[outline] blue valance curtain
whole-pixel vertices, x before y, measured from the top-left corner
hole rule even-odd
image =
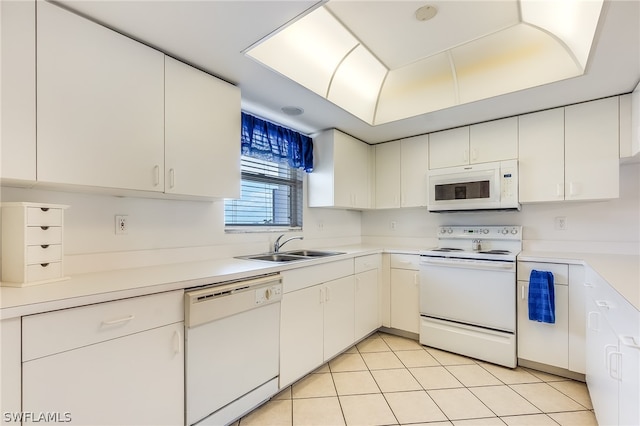
[[[279,163],[287,163],[290,167],[302,169],[309,174],[313,169],[313,147],[311,138],[292,130],[261,119],[243,112],[242,116],[241,139],[241,153],[246,156]]]

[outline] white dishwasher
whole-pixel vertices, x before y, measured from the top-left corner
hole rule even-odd
[[[187,291],[185,295],[185,353],[186,425],[223,425],[231,422],[278,392],[279,357],[280,301],[282,297],[282,282],[279,273],[246,280],[225,283]]]

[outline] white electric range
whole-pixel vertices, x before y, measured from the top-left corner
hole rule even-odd
[[[438,228],[438,247],[420,252],[420,340],[422,344],[513,368],[517,365],[516,346],[516,258],[522,247],[522,226],[444,226]]]

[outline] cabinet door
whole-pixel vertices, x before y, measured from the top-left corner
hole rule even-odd
[[[619,390],[620,394],[619,409],[619,424],[624,425],[636,425],[640,424],[640,397],[640,346],[640,340],[638,335],[634,336],[623,336],[620,344],[621,360]],[[640,324],[640,314],[636,312],[635,324]]]
[[[240,198],[240,92],[238,88],[165,55],[165,192],[169,193],[209,197]]]
[[[569,362],[569,370],[584,374],[585,372],[585,341],[586,319],[585,307],[586,303],[585,270],[583,265],[569,265]]]
[[[392,208],[398,208],[401,204],[401,143],[397,141],[395,142],[380,144],[375,146],[375,205],[377,209]]]
[[[564,107],[555,109],[519,116],[519,148],[519,199],[520,203],[564,200]]]
[[[322,364],[323,360],[323,313],[324,293],[322,285],[318,285],[300,290],[284,294],[281,303],[280,356],[280,386],[286,386]]]
[[[6,413],[19,413],[21,410],[21,317],[0,320],[0,376],[2,379],[0,382],[0,406],[2,407],[3,417],[0,421],[2,425],[11,424],[11,421],[5,417]]]
[[[163,191],[164,135],[164,55],[144,45],[47,2],[37,2],[37,177],[39,181],[112,188]]]
[[[428,198],[428,193],[427,176],[429,165],[429,153],[428,134],[401,140],[401,188],[400,192],[401,196],[401,207],[422,207],[427,206]]]
[[[565,200],[588,200],[617,198],[619,194],[619,138],[618,97],[604,99],[565,107]]]
[[[87,425],[126,425],[130,424],[169,425],[182,424],[184,420],[184,355],[182,351],[183,322],[174,324],[37,359],[23,363],[23,412],[46,413],[59,413],[62,418],[68,413],[70,424]]]
[[[354,340],[358,340],[379,328],[381,324],[379,304],[379,293],[378,270],[372,269],[355,275],[355,336]]]
[[[337,131],[334,131],[334,180],[335,206],[360,209],[371,207],[371,171],[373,166],[372,161],[371,147],[363,142]]]
[[[394,328],[415,333],[419,333],[419,298],[418,271],[392,268],[391,271],[391,327]]]
[[[448,130],[429,134],[429,168],[434,169],[464,165],[469,164],[469,126]]]
[[[528,282],[519,280],[518,317],[518,328],[517,332],[518,346],[518,357],[524,359],[566,369],[568,368],[569,312],[569,289],[567,285],[554,285],[555,299],[555,324],[532,321],[528,319]]]
[[[587,316],[586,357],[586,379],[588,387],[598,424],[605,425],[618,425],[618,381],[610,375],[610,362],[617,359],[612,353],[618,351],[618,337],[599,310],[594,300],[588,296],[586,308]]]
[[[1,1],[0,6],[1,10],[0,35],[2,58],[2,71],[1,75],[2,99],[0,138],[2,145],[1,165],[0,166],[1,178],[29,181],[36,180],[36,60],[35,1]]]
[[[509,118],[482,123],[470,126],[470,164],[514,159],[518,158],[518,117],[511,117]]]
[[[328,360],[354,343],[354,306],[355,302],[354,291],[354,276],[352,275],[340,279],[328,282],[324,286],[325,301],[324,306],[324,361]]]

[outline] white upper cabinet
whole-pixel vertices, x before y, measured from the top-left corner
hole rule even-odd
[[[308,197],[310,207],[337,207],[351,209],[368,209],[372,207],[371,197],[373,177],[373,150],[371,146],[335,129],[332,129],[321,133],[314,138],[314,171],[308,175],[309,192]]]
[[[469,126],[457,128],[433,133],[429,134],[429,168],[434,169],[458,166],[469,164]]]
[[[599,100],[569,106],[565,107],[565,200],[588,200],[618,198],[619,194],[619,97],[612,97]]]
[[[518,158],[518,117],[511,117],[503,119],[472,125],[469,130],[470,136],[470,164],[481,163],[514,159]]]
[[[35,51],[36,47],[35,14],[35,1],[1,1],[0,6],[0,38],[2,57],[1,88],[2,86],[0,139],[2,151],[0,170],[2,179],[34,182],[36,178],[36,78]]]
[[[208,197],[231,198],[240,198],[240,125],[241,119],[240,90],[234,86],[167,56],[165,62],[165,193]]]
[[[164,191],[164,54],[108,29],[46,2],[37,2],[37,9],[37,138],[37,180],[57,184],[79,184],[87,186],[152,191]]]
[[[519,199],[520,203],[551,201],[564,200],[564,107],[540,112],[519,116]]]
[[[427,176],[429,161],[429,135],[421,135],[401,140],[401,207],[423,207],[427,205],[428,197]]]
[[[375,202],[376,208],[420,207],[427,205],[427,174],[429,162],[429,135],[421,135],[393,142],[375,145]]]
[[[401,141],[393,142],[375,145],[375,207],[379,209],[392,208],[397,208],[401,206],[401,173],[402,169],[401,160]]]
[[[518,158],[518,125],[517,116],[453,129],[429,134],[429,169],[434,169],[513,159]]]

